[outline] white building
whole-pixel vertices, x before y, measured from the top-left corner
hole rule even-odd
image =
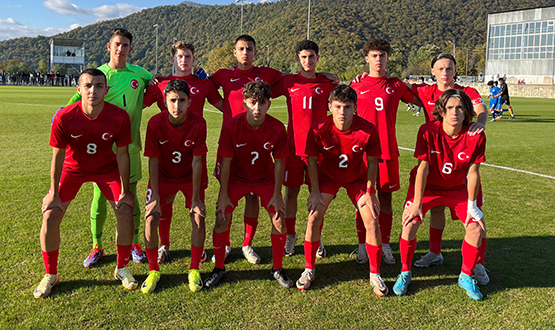
[[[488,15],[487,51],[486,66],[486,81],[498,73],[501,77],[506,74],[509,83],[514,83],[523,78],[527,84],[553,84],[555,80],[555,58],[554,54],[555,30],[555,6],[548,7],[492,13]]]

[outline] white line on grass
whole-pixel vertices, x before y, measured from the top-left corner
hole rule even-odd
[[[538,173],[522,170],[509,167],[485,163],[481,163],[481,165],[507,170],[517,172],[533,175],[546,178],[553,179],[555,180],[555,177]],[[397,147],[400,149],[414,152],[414,149],[407,148],[401,147]]]
[[[57,105],[53,105],[51,104],[47,105],[43,104],[36,104],[20,103],[4,102],[0,102],[0,104],[16,105],[33,106],[39,106],[50,107],[54,108],[58,106]]]

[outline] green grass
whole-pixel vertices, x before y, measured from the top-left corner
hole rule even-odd
[[[484,211],[488,225],[488,251],[486,263],[492,282],[482,289],[486,299],[481,302],[471,301],[456,283],[461,264],[460,248],[464,230],[459,221],[449,221],[444,236],[445,265],[429,269],[415,269],[408,297],[375,298],[368,281],[368,265],[358,265],[350,255],[357,243],[353,208],[344,192],[340,192],[327,214],[322,236],[329,256],[317,262],[317,278],[310,291],[284,290],[269,278],[271,266],[270,223],[262,211],[254,246],[264,261],[254,266],[243,259],[239,247],[243,237],[242,206],[237,207],[232,232],[232,253],[227,262],[228,274],[223,283],[213,290],[193,293],[188,290],[186,273],[190,259],[190,220],[181,195],[176,199],[172,232],[172,262],[161,266],[163,276],[155,293],[145,296],[138,290],[128,293],[112,276],[115,265],[114,216],[110,214],[104,233],[106,256],[97,269],[83,269],[82,262],[92,247],[88,214],[92,190],[90,184],[85,184],[71,205],[63,222],[59,272],[62,280],[48,299],[33,299],[32,292],[44,273],[40,252],[41,201],[48,189],[51,149],[48,145],[51,115],[75,93],[72,88],[0,87],[0,211],[3,216],[0,221],[0,279],[0,328],[29,329],[55,328],[172,329],[248,328],[381,329],[542,329],[555,327],[555,263],[553,255],[555,244],[555,180],[486,166],[480,167],[485,198]],[[511,98],[518,118],[487,124],[487,163],[555,176],[554,100]],[[394,221],[392,246],[398,261],[398,236],[400,232],[400,216],[406,191],[409,171],[416,163],[410,151],[400,150],[402,189],[394,195]],[[296,280],[304,268],[302,241],[307,215],[305,208],[307,189],[303,188],[299,201],[297,254],[284,260],[284,267],[292,279]],[[407,113],[403,104],[399,109],[397,129],[399,146],[414,148],[417,129],[425,121]],[[208,123],[209,169],[213,168],[221,119],[220,113],[204,112]],[[382,265],[382,274],[390,290],[400,269],[399,262],[394,266]],[[219,186],[215,180],[211,180],[206,195],[207,208],[214,210]],[[274,100],[269,113],[284,121],[287,117],[284,99]],[[427,223],[421,230],[415,259],[427,251]],[[130,269],[141,283],[146,277],[148,265],[131,264]],[[211,256],[213,216],[211,210],[208,215],[206,248]],[[143,135],[149,118],[159,111],[151,108],[144,111]],[[209,262],[200,265],[201,275],[205,278],[214,266]],[[147,180],[143,179],[139,185],[140,201],[144,200]],[[143,176],[147,179],[147,160],[143,158]]]

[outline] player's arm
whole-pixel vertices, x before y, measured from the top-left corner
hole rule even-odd
[[[205,218],[206,216],[205,206],[200,197],[200,191],[203,163],[203,156],[199,155],[197,156],[193,156],[192,165],[192,183],[193,187],[192,196],[192,201],[190,211],[190,213],[198,213],[201,217]]]
[[[217,203],[217,212],[221,212],[225,214],[225,211],[228,206],[233,207],[233,205],[228,195],[228,186],[230,174],[230,167],[232,158],[222,157],[222,162],[220,170],[221,170],[220,177],[220,194]]]
[[[367,189],[365,194],[360,198],[364,199],[360,202],[369,207],[372,215],[374,219],[378,219],[380,208],[379,202],[376,196],[376,192],[375,185],[377,175],[378,163],[378,157],[374,156],[367,156],[368,171],[367,172]]]
[[[310,214],[314,212],[319,204],[324,204],[323,199],[320,193],[319,187],[318,176],[318,157],[312,156],[308,156],[308,172],[311,183],[311,191],[307,203],[307,208]]]
[[[473,106],[474,110],[475,114],[476,114],[477,120],[476,122],[472,122],[469,127],[469,135],[472,136],[479,134],[485,130],[486,123],[488,119],[488,112],[486,107],[484,103],[481,103]]]
[[[340,81],[338,75],[336,74],[325,72],[319,72],[317,73],[328,79],[337,84],[339,84]]]
[[[485,224],[483,219],[483,215],[482,211],[478,208],[477,203],[477,197],[480,183],[479,162],[471,164],[467,174],[468,203],[467,214],[467,218],[465,222],[465,226],[467,226],[473,221],[479,222],[479,223],[483,230],[485,230]]]
[[[149,166],[148,164],[149,171],[149,175],[150,195],[147,191],[147,203],[145,207],[145,218],[155,213],[161,214],[160,200],[159,195],[159,178],[158,157],[149,157]]]
[[[421,222],[423,220],[422,203],[427,178],[429,171],[429,162],[424,160],[419,160],[415,181],[414,199],[413,203],[407,206],[404,211],[402,218],[404,226],[408,225],[414,218],[419,217]]]
[[[118,202],[115,208],[119,208],[122,204],[126,204],[134,208],[134,203],[135,197],[131,191],[129,187],[130,165],[130,161],[128,149],[128,146],[124,146],[122,147],[117,147],[117,151],[116,154],[118,166],[119,171],[122,185],[122,191]]]
[[[43,199],[43,203],[41,209],[43,213],[48,210],[57,207],[63,211],[63,207],[59,195],[59,185],[64,162],[65,158],[65,154],[66,148],[62,148],[64,149],[53,147],[53,155],[51,165],[51,182],[50,189],[48,193]]]
[[[275,183],[273,196],[268,204],[268,210],[272,206],[274,207],[277,214],[285,212],[283,199],[281,193],[282,184],[284,177],[284,158],[275,159],[275,167],[274,169]]]
[[[224,106],[224,101],[225,100],[221,99],[217,102],[212,104],[213,106],[222,112],[223,112]]]
[[[419,97],[415,96],[414,96],[412,100],[409,102],[419,107],[424,107],[423,103],[420,99]]]

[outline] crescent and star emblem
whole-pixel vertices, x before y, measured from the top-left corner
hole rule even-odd
[[[264,145],[264,149],[269,150],[274,147],[270,142],[266,142]]]
[[[315,90],[316,94],[320,94],[319,95],[323,93],[323,91],[321,87],[317,87]]]
[[[388,94],[391,94],[395,91],[389,87],[388,88],[387,86],[386,91]]]
[[[189,147],[195,144],[194,142],[190,140],[186,140],[184,144],[186,147]]]
[[[352,147],[352,151],[354,152],[358,152],[363,150],[363,148],[357,145],[355,145]]]
[[[460,152],[457,157],[458,157],[459,160],[462,160],[469,159],[469,156],[464,153],[465,152]]]
[[[107,141],[108,140],[113,136],[109,133],[105,133],[102,135],[102,139]]]
[[[191,87],[190,90],[191,94],[196,94],[200,91],[195,87]]]

